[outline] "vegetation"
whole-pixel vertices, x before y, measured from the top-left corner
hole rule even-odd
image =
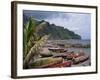
[[[24,68],[28,68],[28,66],[30,62],[30,60],[35,58],[35,55],[39,55],[39,52],[41,48],[41,45],[48,39],[49,35],[39,36],[37,33],[42,29],[45,27],[45,23],[37,24],[35,20],[31,17],[30,17],[28,22],[24,25],[24,52],[23,57],[24,55],[23,59],[24,61],[23,65],[24,63]]]
[[[55,24],[51,24],[48,22],[44,21],[41,21],[37,23],[41,23],[45,22],[47,24],[44,24],[48,27],[46,27],[39,32],[38,34],[40,35],[51,34],[50,38],[48,39],[57,40],[59,39],[59,40],[72,39],[81,39],[81,37],[77,34],[76,34],[72,31],[68,30],[68,29],[61,26],[56,26]]]

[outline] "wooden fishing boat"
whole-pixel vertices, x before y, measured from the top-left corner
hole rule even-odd
[[[58,64],[63,62],[63,58],[59,57],[60,58],[54,58],[50,57],[46,58],[48,57],[44,58],[38,59],[34,61],[30,64],[30,68],[46,68],[52,65]]]
[[[54,52],[58,52],[62,53],[68,51],[63,48],[49,48],[50,51]]]
[[[89,59],[89,56],[88,55],[84,55],[73,59],[73,64],[77,64],[81,62],[83,62]]]
[[[47,53],[41,53],[41,56],[44,57],[49,57],[53,56],[53,54]]]
[[[77,58],[77,57],[85,55],[84,53],[73,53],[69,52],[71,53],[68,52],[66,53],[56,54],[52,56],[55,57],[60,57],[70,59]]]
[[[59,57],[66,58],[67,54],[63,53],[59,54],[56,54],[52,56],[54,57]]]
[[[67,59],[71,59],[79,57],[85,55],[84,53],[67,53],[66,56],[67,54]]]
[[[53,65],[49,66],[51,68],[57,68],[66,67],[70,67],[71,65],[71,61],[65,61],[65,62]]]

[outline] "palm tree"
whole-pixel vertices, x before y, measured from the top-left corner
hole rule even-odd
[[[39,50],[40,52],[41,47],[46,41],[50,35],[39,36],[38,33],[39,31],[45,27],[46,27],[46,22],[41,22],[43,23],[37,24],[37,22],[31,17],[30,17],[28,22],[24,25],[24,33],[23,31],[24,35],[23,33],[24,37],[24,51],[23,58],[24,62],[23,60],[24,68],[27,68],[31,59],[34,57],[35,59],[35,55],[39,55]]]

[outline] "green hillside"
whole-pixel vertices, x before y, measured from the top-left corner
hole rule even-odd
[[[64,26],[57,26],[54,24],[50,24],[50,23],[43,20],[42,21],[38,21],[34,19],[32,20],[35,21],[36,27],[40,26],[44,26],[43,30],[42,28],[41,31],[38,32],[38,35],[41,36],[47,35],[50,34],[49,40],[50,39],[54,39],[55,40],[62,39],[60,40],[69,39],[81,39],[81,36],[77,34],[72,31],[68,30],[69,29],[62,27]],[[67,26],[67,25],[66,24],[66,26]]]

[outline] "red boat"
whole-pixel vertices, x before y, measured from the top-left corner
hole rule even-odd
[[[76,58],[84,55],[84,53],[75,53],[69,52],[71,53],[66,53],[56,54],[52,56],[55,57],[60,57],[70,59]]]
[[[84,55],[84,53],[67,53],[67,59],[71,59],[79,57]]]
[[[57,68],[66,67],[70,67],[71,65],[71,61],[66,61],[62,63],[49,66],[51,68],[56,68],[59,67]]]

